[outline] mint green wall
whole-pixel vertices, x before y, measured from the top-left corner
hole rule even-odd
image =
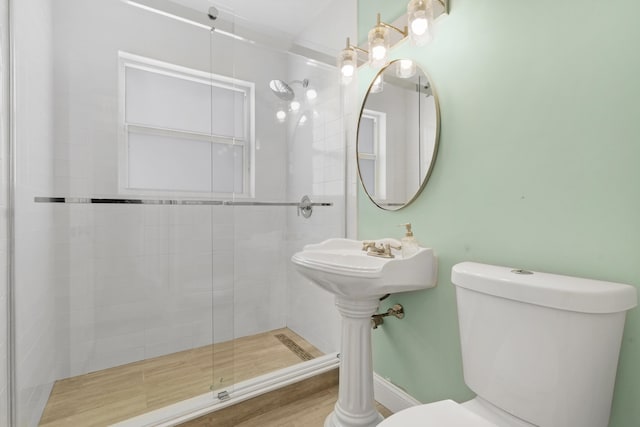
[[[432,178],[416,203],[398,212],[384,212],[374,207],[360,190],[359,203],[359,236],[366,239],[403,235],[397,224],[410,221],[421,244],[433,247],[439,256],[439,279],[437,289],[390,297],[382,308],[397,302],[404,304],[408,316],[402,321],[391,320],[374,332],[375,370],[424,402],[451,397],[460,401],[473,396],[463,383],[454,292],[449,278],[452,264],[468,260],[640,285],[640,24],[640,3],[636,0],[595,1],[573,0],[555,1],[451,0],[450,15],[438,21],[436,38],[429,46],[419,49],[404,45],[393,50],[393,57],[413,56],[431,76],[439,94],[442,118],[440,148]],[[612,412],[611,427],[637,427],[640,413],[640,308],[628,313]],[[373,24],[378,10],[388,23],[405,11],[406,0],[359,0],[359,33],[362,37]],[[359,71],[361,95],[373,74],[366,66]]]

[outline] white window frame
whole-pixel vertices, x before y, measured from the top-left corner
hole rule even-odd
[[[386,113],[367,109],[363,109],[362,113],[362,117],[373,121],[374,125],[373,133],[374,137],[373,147],[374,153],[363,153],[358,150],[358,159],[373,160],[375,165],[375,183],[376,187],[374,197],[379,200],[386,200],[387,195],[386,170],[387,157],[386,152],[386,148],[387,144],[386,139]]]
[[[119,50],[119,107],[118,122],[119,126],[118,161],[118,193],[130,195],[143,193],[153,195],[175,197],[201,197],[221,199],[255,198],[255,83],[189,68],[125,52]],[[241,92],[245,93],[244,118],[244,139],[167,128],[137,123],[127,123],[126,118],[126,68],[135,68],[150,72]],[[129,155],[128,136],[130,131],[144,134],[177,137],[220,144],[226,144],[243,147],[243,186],[242,193],[222,193],[195,191],[164,190],[129,187]]]

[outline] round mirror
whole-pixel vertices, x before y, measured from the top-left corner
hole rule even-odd
[[[412,60],[394,60],[380,71],[369,88],[361,109],[358,127],[357,148],[358,169],[361,182],[370,199],[382,209],[391,210],[401,209],[409,204],[417,197],[429,178],[437,154],[439,131],[439,112],[438,101],[429,78]]]

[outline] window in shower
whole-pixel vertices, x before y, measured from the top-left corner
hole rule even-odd
[[[120,52],[120,159],[119,188],[122,193],[131,194],[145,193],[168,196],[231,197],[253,197],[254,83],[191,69]]]

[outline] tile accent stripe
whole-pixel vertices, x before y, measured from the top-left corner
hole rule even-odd
[[[313,356],[301,347],[286,335],[284,334],[276,334],[274,336],[301,359],[305,361],[314,359],[314,356]]]

